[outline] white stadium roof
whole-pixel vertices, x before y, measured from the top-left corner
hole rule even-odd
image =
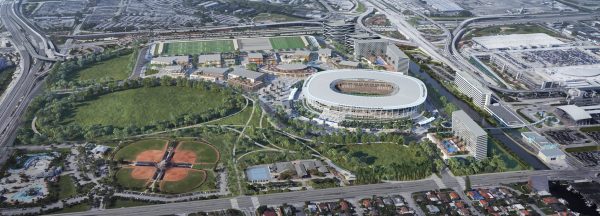
[[[423,82],[413,77],[407,76],[400,73],[383,71],[367,70],[353,70],[333,70],[317,73],[310,76],[305,82],[304,93],[306,97],[310,97],[332,106],[343,106],[373,109],[400,109],[418,106],[425,102],[427,95],[427,90]],[[344,80],[365,80],[382,81],[394,85],[394,90],[390,95],[372,96],[365,96],[346,94],[336,91],[334,86],[336,81],[341,81]]]
[[[535,33],[531,34],[519,34],[501,35],[491,36],[475,37],[472,39],[474,42],[487,49],[517,49],[533,47],[550,47],[555,46],[564,45],[565,43],[555,38],[544,33]]]

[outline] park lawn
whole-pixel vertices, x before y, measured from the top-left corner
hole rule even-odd
[[[179,143],[178,150],[185,150],[194,152],[196,155],[196,163],[217,163],[219,159],[219,153],[217,149],[212,147],[208,144],[200,142],[186,141]]]
[[[52,212],[52,214],[63,214],[67,213],[80,212],[87,211],[91,209],[91,205],[90,204],[86,202],[81,202],[83,203],[76,204],[72,206],[64,208],[61,210],[56,212]]]
[[[269,38],[271,44],[274,50],[275,49],[294,49],[305,48],[305,45],[301,37],[276,37],[274,38]]]
[[[248,120],[249,119],[252,112],[252,102],[250,101],[248,105],[245,109],[240,112],[236,114],[219,120],[211,123],[211,124],[220,125],[241,125],[241,126],[245,125]]]
[[[129,144],[122,148],[114,155],[114,160],[120,161],[119,160],[131,161],[135,160],[137,155],[142,152],[148,150],[164,150],[168,142],[167,140],[155,139],[149,139],[147,140],[142,140]]]
[[[192,167],[192,169],[203,170],[211,170],[215,168],[215,164],[194,164]]]
[[[75,78],[80,81],[94,80],[107,79],[118,80],[122,80],[127,79],[130,75],[131,71],[129,66],[132,60],[133,54],[132,52],[131,54],[114,57],[114,58],[96,63],[78,72]]]
[[[198,54],[215,53],[230,52],[234,51],[234,45],[232,40],[214,40],[212,41],[197,41],[181,42],[177,42],[165,43],[162,54],[170,56],[177,55],[189,55]]]
[[[76,195],[77,193],[74,183],[71,177],[67,175],[63,176],[60,176],[58,183],[59,185],[59,195],[58,195],[60,200],[68,198],[70,198]]]
[[[353,157],[369,165],[378,166],[376,165],[385,166],[395,163],[400,164],[408,163],[419,164],[429,160],[427,157],[418,157],[414,148],[410,148],[407,146],[389,143],[380,143],[378,144],[372,144],[350,145],[345,147]],[[352,170],[352,168],[346,161],[339,161],[339,164],[345,168]]]
[[[276,22],[281,22],[298,21],[303,20],[303,19],[296,17],[289,16],[281,14],[271,13],[260,13],[254,17],[254,22],[263,22],[267,21]]]
[[[75,115],[70,118],[66,119],[67,123],[71,121],[77,123],[82,126],[101,125],[110,125],[118,127],[135,126],[139,127],[156,124],[159,121],[169,121],[185,114],[204,114],[211,109],[219,110],[226,102],[224,99],[228,97],[224,91],[219,92],[207,91],[185,87],[165,86],[158,86],[160,87],[141,88],[126,90],[103,95],[95,100],[85,102],[77,104]]]
[[[201,171],[191,170],[185,178],[179,181],[162,181],[160,188],[162,192],[172,194],[177,194],[191,192],[196,189],[200,187],[201,185],[205,183],[206,175],[206,171]]]
[[[133,168],[121,168],[116,174],[116,180],[118,184],[126,188],[128,188],[134,190],[141,190],[145,188],[146,186],[147,180],[134,179],[131,174],[133,170]]]
[[[148,202],[135,200],[130,200],[117,198],[113,201],[111,201],[107,208],[111,209],[112,208],[120,208],[131,207],[140,206],[153,205],[153,204]]]
[[[205,170],[206,174],[206,179],[203,184],[193,190],[193,192],[212,191],[213,191],[217,189],[216,181],[216,177],[215,173],[211,170]]]
[[[584,147],[580,147],[566,148],[565,151],[570,153],[585,152],[600,151],[600,146],[582,146]]]
[[[495,155],[495,154],[499,155],[506,165],[507,170],[505,171],[514,171],[525,170],[529,167],[525,167],[519,163],[518,159],[516,159],[513,155],[509,154],[506,150],[499,146],[498,145],[500,144],[496,142],[492,140],[488,142],[488,156],[491,157]]]

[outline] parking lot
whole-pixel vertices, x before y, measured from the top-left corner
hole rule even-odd
[[[579,152],[571,153],[571,154],[584,164],[587,166],[599,166],[600,164],[600,151],[592,151],[590,152]]]
[[[556,141],[556,143],[560,144],[561,145],[565,145],[580,144],[593,142],[590,140],[581,133],[577,131],[573,130],[566,129],[564,130],[553,130],[544,132],[545,135]]]

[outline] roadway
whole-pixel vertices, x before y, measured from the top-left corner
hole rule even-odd
[[[0,0],[0,9],[1,19],[7,30],[11,34],[12,40],[20,55],[22,61],[19,68],[21,75],[14,80],[13,88],[7,89],[0,104],[0,150],[6,150],[14,137],[14,133],[18,127],[20,117],[33,97],[33,92],[40,87],[39,83],[44,73],[44,69],[47,69],[52,65],[46,61],[54,61],[54,50],[51,49],[51,42],[24,21],[18,9],[18,3]],[[6,154],[0,155],[0,162],[7,156],[6,151],[2,151]]]
[[[316,190],[291,192],[252,196],[243,196],[232,198],[225,198],[210,200],[193,201],[145,206],[114,209],[108,209],[100,211],[85,212],[62,214],[63,215],[81,216],[86,215],[110,216],[115,215],[164,215],[185,213],[217,211],[231,208],[244,209],[254,209],[260,205],[280,205],[284,203],[302,203],[306,201],[318,201],[337,200],[341,198],[348,198],[366,197],[373,195],[398,194],[441,189],[446,187],[431,179],[413,181],[353,186]],[[575,180],[592,179],[594,174],[600,171],[600,170],[578,170],[562,171],[545,170],[541,171],[526,171],[486,174],[470,176],[471,182],[474,187],[487,186],[496,186],[504,184],[527,181],[529,176],[536,175],[548,176],[550,180]],[[443,180],[443,184],[454,180]]]

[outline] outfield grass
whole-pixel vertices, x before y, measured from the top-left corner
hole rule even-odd
[[[600,151],[600,146],[583,146],[585,147],[580,147],[566,148],[565,151],[570,153],[583,152]]]
[[[67,175],[63,176],[60,176],[58,183],[59,185],[59,198],[60,200],[72,197],[77,194],[77,192],[73,181],[71,177]]]
[[[145,188],[147,181],[148,180],[143,180],[135,179],[131,176],[131,172],[134,170],[131,168],[121,168],[116,174],[116,180],[118,184],[124,187],[135,190],[140,190]]]
[[[167,144],[168,140],[152,139],[147,140],[143,140],[132,143],[124,147],[117,152],[114,157],[114,160],[119,160],[134,161],[137,155],[142,152],[148,150],[163,150]]]
[[[234,45],[232,40],[216,40],[212,41],[199,41],[179,42],[165,43],[163,50],[162,55],[170,55],[168,56],[177,55],[187,55],[209,53],[213,53],[230,52],[234,51]]]
[[[99,62],[88,67],[76,73],[74,79],[81,81],[96,80],[105,79],[122,80],[126,79],[130,76],[131,72],[129,67],[133,54],[134,53],[126,55],[120,56],[104,61]]]
[[[292,49],[305,48],[305,45],[303,41],[300,37],[277,37],[273,38],[269,38],[271,44],[274,50],[275,49]]]
[[[206,181],[202,181],[206,178],[206,173],[202,171],[193,171],[188,173],[188,175],[183,179],[179,181],[163,181],[161,184],[161,191],[165,193],[176,194],[182,193],[191,192],[200,187]]]
[[[217,149],[212,147],[205,143],[200,142],[196,142],[184,141],[179,144],[178,149],[179,150],[185,150],[194,152],[196,155],[196,163],[214,163],[218,162],[219,157],[219,153]]]
[[[210,109],[214,109],[218,110],[226,103],[223,99],[228,97],[227,93],[223,92],[205,91],[184,87],[177,87],[159,86],[161,87],[143,88],[134,89],[112,93],[101,96],[95,100],[78,104],[74,116],[67,119],[65,123],[75,122],[82,126],[101,125],[110,125],[118,127],[124,127],[132,125],[139,127],[156,124],[159,121],[169,121],[185,114],[204,114]]]

